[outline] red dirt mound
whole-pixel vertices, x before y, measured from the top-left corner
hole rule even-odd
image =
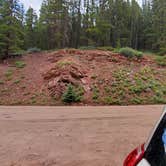
[[[84,80],[83,78],[87,77],[87,71],[83,70],[83,68],[82,66],[75,63],[76,62],[70,61],[65,60],[63,61],[58,61],[55,65],[54,67],[53,67],[49,70],[43,75],[45,80],[46,80],[48,89],[52,97],[53,96],[57,97],[61,96],[65,89],[68,84],[71,84],[75,86],[80,86],[78,85],[83,84],[82,80]]]
[[[40,53],[27,55],[20,58],[8,60],[6,64],[0,64],[0,105],[21,105],[62,105],[61,96],[68,84],[73,84],[74,86],[78,86],[84,89],[84,94],[80,104],[129,104],[146,103],[151,104],[153,100],[161,101],[163,102],[165,98],[164,93],[165,81],[166,83],[165,77],[166,73],[165,67],[159,66],[155,61],[153,56],[145,55],[140,59],[129,59],[117,53],[107,51],[93,50],[64,49],[52,52],[42,52]],[[147,78],[146,85],[149,81],[149,86],[155,86],[150,92],[150,88],[143,90],[140,93],[140,83],[145,81]],[[23,68],[17,68],[15,64],[18,61],[22,61],[27,65]],[[160,82],[159,92],[161,91],[163,97],[158,98],[156,87]],[[153,89],[156,91],[152,94]],[[141,85],[144,89],[144,84]],[[156,98],[153,97],[156,93]]]

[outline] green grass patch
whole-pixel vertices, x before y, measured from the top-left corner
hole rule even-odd
[[[24,68],[26,66],[25,62],[21,61],[16,61],[15,63],[15,67],[18,68]]]
[[[73,62],[69,61],[59,61],[61,62],[57,62],[57,65],[61,68],[62,68],[69,65],[73,64]]]
[[[22,81],[18,79],[19,80],[16,80],[12,83],[17,84],[18,84]]]
[[[104,103],[108,104],[111,103],[112,105],[114,99],[116,99],[121,105],[121,103],[130,104],[161,104],[166,103],[166,82],[163,80],[158,79],[158,73],[154,70],[148,66],[145,66],[140,68],[140,70],[133,72],[125,68],[121,68],[117,70],[114,71],[113,75],[113,79],[110,87],[110,91],[105,90],[105,96]],[[109,95],[110,96],[112,97],[110,99]]]
[[[100,92],[98,88],[96,87],[98,86],[94,86],[92,89],[92,98],[94,101],[98,101],[100,94]]]
[[[111,91],[110,87],[106,86],[104,88],[105,93],[109,94]]]
[[[139,104],[143,104],[144,100],[143,98],[137,96],[132,98],[131,98],[130,102],[132,103],[130,104],[137,104],[135,105]]]

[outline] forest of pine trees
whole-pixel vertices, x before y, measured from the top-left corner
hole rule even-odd
[[[82,46],[111,46],[117,48],[128,46],[136,49],[147,50],[151,50],[165,54],[166,50],[166,0],[142,0],[142,6],[140,6],[136,0],[43,0],[41,7],[39,17],[31,6],[26,12],[21,3],[17,0],[0,0],[0,57],[3,58],[20,51],[35,47],[44,50],[67,47],[78,48]]]

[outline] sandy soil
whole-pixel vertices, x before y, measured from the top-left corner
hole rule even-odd
[[[132,149],[146,141],[148,135],[153,126],[158,119],[162,111],[163,106],[141,106],[119,107],[49,107],[0,107],[0,165],[3,166],[121,166],[125,157]]]

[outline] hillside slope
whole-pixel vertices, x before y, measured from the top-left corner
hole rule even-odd
[[[62,96],[65,92],[69,84],[73,85],[75,92],[81,97],[81,101],[74,104],[79,105],[89,104],[96,105],[117,105],[140,104],[149,104],[166,103],[166,67],[162,67],[156,64],[152,57],[144,55],[144,56],[141,60],[133,59],[128,59],[121,55],[107,51],[91,50],[87,51],[71,49],[66,49],[53,52],[45,52],[25,55],[21,58],[7,61],[0,65],[0,105],[63,105]]]

